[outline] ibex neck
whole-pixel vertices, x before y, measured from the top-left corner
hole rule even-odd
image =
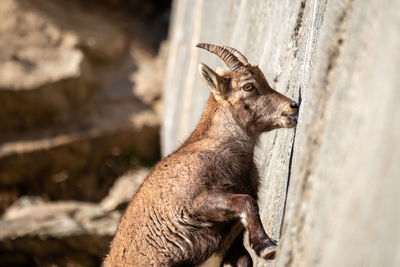
[[[225,150],[232,150],[236,153],[245,154],[253,154],[254,146],[256,142],[255,138],[248,135],[248,134],[235,120],[229,109],[218,104],[213,96],[211,95],[207,103],[206,108],[198,125],[185,144],[197,143],[211,149],[214,148],[221,148]]]

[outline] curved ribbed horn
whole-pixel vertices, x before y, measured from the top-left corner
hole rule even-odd
[[[234,48],[226,46],[221,46],[226,49],[238,58],[239,62],[240,61],[245,65],[249,65],[249,63],[246,57],[240,52]]]
[[[235,54],[239,56],[244,58],[247,63],[247,59],[241,54],[237,54],[239,52],[238,51],[232,48],[228,47],[223,47],[215,45],[204,43],[200,43],[195,46],[204,49],[215,54],[222,59],[227,66],[232,70],[236,69],[244,65],[244,63],[240,61],[236,55]]]

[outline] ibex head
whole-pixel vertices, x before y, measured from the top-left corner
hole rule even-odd
[[[199,65],[200,74],[207,84],[212,93],[219,104],[229,108],[238,124],[250,134],[254,135],[277,128],[288,128],[293,127],[297,124],[298,108],[298,104],[285,96],[272,89],[269,85],[260,69],[256,66],[250,65],[245,57],[234,48],[201,43],[196,46],[207,50],[215,54],[222,59],[230,70],[229,72],[221,71],[214,71],[204,64]]]

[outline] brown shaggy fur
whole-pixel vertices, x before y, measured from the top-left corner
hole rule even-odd
[[[253,150],[259,135],[263,132],[278,128],[295,126],[297,121],[298,107],[296,103],[271,88],[260,69],[256,66],[246,65],[219,75],[202,63],[199,71],[212,92],[202,117],[196,129],[181,147],[158,163],[135,195],[123,217],[111,246],[110,252],[104,263],[105,267],[114,266],[191,266],[201,264],[214,253],[228,252],[224,260],[238,266],[251,266],[251,258],[243,246],[241,232],[245,227],[249,232],[249,240],[251,246],[259,256],[266,258],[271,257],[276,249],[276,243],[268,237],[263,228],[259,217],[257,203],[257,178],[250,180],[252,173],[256,173],[253,158]],[[234,227],[239,238],[232,238],[228,244],[224,241]],[[234,245],[227,251],[232,241]],[[243,225],[238,228],[237,223]]]

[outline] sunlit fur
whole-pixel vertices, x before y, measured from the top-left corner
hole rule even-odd
[[[253,160],[254,147],[260,133],[282,127],[292,127],[296,125],[298,110],[296,103],[272,89],[258,67],[232,62],[233,56],[229,58],[234,66],[241,66],[231,71],[216,73],[204,64],[200,65],[200,74],[212,92],[200,121],[196,128],[183,145],[156,165],[133,198],[122,219],[112,243],[110,252],[104,263],[104,267],[125,266],[193,266],[201,264],[214,254],[213,260],[221,260],[235,266],[252,266],[252,260],[242,241],[244,227],[248,230],[250,244],[258,256],[267,259],[275,253],[277,247],[275,242],[269,238],[262,226],[258,211],[257,201],[258,173]],[[253,89],[249,91],[241,90],[246,83],[253,83]]]
[[[278,128],[288,128],[296,126],[298,110],[295,102],[271,88],[265,78],[258,66],[244,66],[231,72],[226,72],[219,78],[221,79],[220,86],[225,88],[220,88],[220,91],[225,93],[216,98],[218,103],[228,107],[234,116],[239,125],[246,129],[249,134],[256,136],[262,132],[269,131]],[[253,89],[249,91],[241,89],[248,83],[253,84]]]

